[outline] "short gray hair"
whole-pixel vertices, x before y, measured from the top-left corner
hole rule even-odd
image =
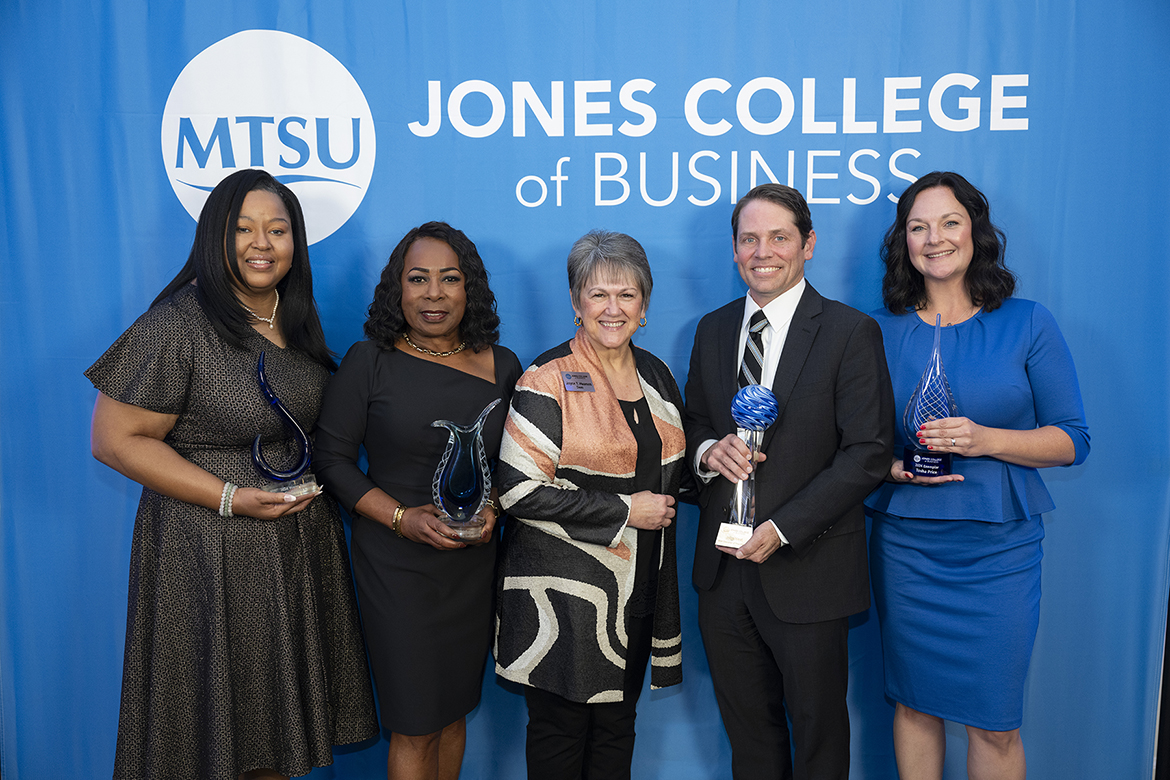
[[[648,306],[653,283],[650,267],[644,250],[637,240],[623,233],[596,229],[589,232],[576,241],[569,253],[567,263],[570,292],[574,303],[578,303],[587,284],[599,274],[629,276],[633,278],[643,298],[643,306]]]

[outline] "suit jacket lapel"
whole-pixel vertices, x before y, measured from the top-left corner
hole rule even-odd
[[[782,418],[788,401],[798,380],[809,355],[819,326],[814,318],[822,313],[824,299],[808,284],[794,313],[777,368],[772,388],[779,406],[779,417]],[[766,450],[777,427],[773,425],[765,431],[762,447]]]
[[[738,344],[743,317],[745,299],[740,299],[737,306],[728,307],[726,315],[718,324],[716,342],[719,346],[716,370],[717,392],[714,397],[721,400],[723,407],[723,424],[726,430],[733,433],[738,429],[731,416],[731,403],[738,389],[739,363],[742,357],[738,353]]]

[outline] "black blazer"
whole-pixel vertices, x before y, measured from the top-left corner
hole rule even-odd
[[[789,542],[760,565],[760,578],[770,606],[780,620],[797,623],[831,620],[866,610],[870,604],[863,499],[888,473],[892,459],[894,412],[893,397],[880,329],[873,319],[843,304],[824,298],[808,284],[792,320],[772,387],[780,406],[779,420],[764,433],[762,448],[767,457],[757,471],[757,524],[771,518]],[[729,409],[737,387],[739,333],[745,308],[742,298],[706,315],[697,327],[686,388],[685,424],[688,462],[692,464],[699,444],[737,431]],[[694,585],[705,590],[713,586],[725,555],[714,547],[719,524],[728,517],[733,485],[720,475],[699,487],[700,522],[693,571]]]

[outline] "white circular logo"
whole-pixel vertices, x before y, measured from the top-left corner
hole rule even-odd
[[[163,112],[161,142],[164,165],[176,195],[191,216],[197,219],[209,192],[228,174],[242,168],[264,168],[295,192],[303,207],[309,244],[327,238],[348,220],[359,207],[372,177],[376,154],[375,132],[370,108],[356,80],[336,58],[314,43],[289,33],[267,30],[245,30],[214,43],[191,60],[176,79]]]

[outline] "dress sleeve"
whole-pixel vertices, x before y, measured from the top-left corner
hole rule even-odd
[[[1075,447],[1074,465],[1082,463],[1090,450],[1090,438],[1075,368],[1070,351],[1051,313],[1040,304],[1035,304],[1032,316],[1032,341],[1026,364],[1026,369],[1033,396],[1037,426],[1057,426],[1069,436]]]
[[[140,317],[84,374],[97,389],[112,399],[162,414],[181,414],[187,406],[194,361],[190,326],[168,301],[153,307]]]
[[[556,395],[534,378],[535,371],[531,369],[521,377],[513,395],[501,445],[499,471],[499,489],[502,506],[518,521],[535,526],[550,534],[575,541],[614,547],[620,542],[628,519],[632,498],[627,495],[580,488],[557,477],[562,441],[562,411]]]
[[[368,492],[378,486],[357,466],[361,446],[365,438],[370,398],[378,347],[371,342],[359,342],[350,349],[327,386],[316,428],[313,469],[320,481],[345,509],[352,514],[356,503]]]
[[[509,400],[524,370],[517,356],[507,347],[496,346],[496,360],[501,362],[501,368],[497,370],[504,399]]]

